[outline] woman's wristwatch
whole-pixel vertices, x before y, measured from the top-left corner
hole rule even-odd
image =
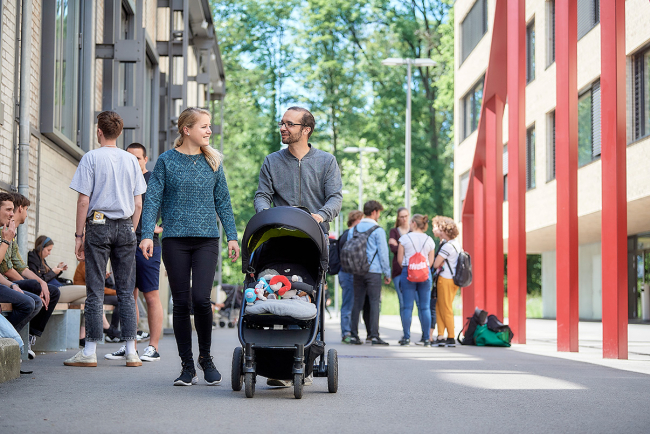
[[[1,242],[7,244],[8,246],[11,245],[11,242],[6,240],[3,238],[2,237]]]

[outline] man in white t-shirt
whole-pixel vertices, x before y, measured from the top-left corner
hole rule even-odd
[[[103,302],[105,271],[110,257],[115,279],[115,287],[119,301],[121,336],[126,342],[126,366],[134,367],[143,365],[135,350],[136,332],[136,321],[135,302],[132,295],[135,287],[135,262],[136,236],[135,232],[142,209],[142,194],[146,192],[146,184],[135,156],[117,147],[116,141],[123,129],[123,119],[115,112],[105,111],[97,116],[98,122],[97,137],[101,147],[85,154],[81,160],[70,185],[79,195],[77,204],[75,253],[78,260],[86,262],[86,286],[87,298],[85,304],[86,332],[85,348],[63,363],[68,366],[97,366],[96,342],[103,340]]]

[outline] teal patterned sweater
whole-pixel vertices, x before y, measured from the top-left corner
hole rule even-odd
[[[215,173],[202,154],[188,155],[172,149],[159,156],[149,181],[142,216],[142,239],[152,239],[159,209],[161,213],[163,230],[161,238],[172,237],[219,237],[217,215],[221,221],[228,241],[238,239],[227,183],[222,164]]]

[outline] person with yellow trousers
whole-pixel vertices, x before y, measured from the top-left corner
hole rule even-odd
[[[456,271],[458,257],[461,247],[457,239],[459,231],[455,222],[451,218],[442,216],[436,216],[432,221],[434,235],[440,237],[442,246],[439,251],[434,261],[434,269],[438,270],[437,285],[437,301],[436,306],[438,334],[437,340],[432,345],[442,347],[455,347],[454,320],[453,308],[452,304],[455,296],[458,290],[458,286],[454,284],[453,277]],[[444,337],[445,329],[447,330],[447,338]]]

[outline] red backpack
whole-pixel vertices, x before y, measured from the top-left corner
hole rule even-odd
[[[408,261],[408,269],[407,280],[411,282],[423,282],[427,280],[429,276],[429,267],[427,264],[427,259],[421,252],[425,245],[427,240],[426,239],[422,247],[422,248],[411,256]],[[409,234],[408,235],[415,250],[415,246]]]

